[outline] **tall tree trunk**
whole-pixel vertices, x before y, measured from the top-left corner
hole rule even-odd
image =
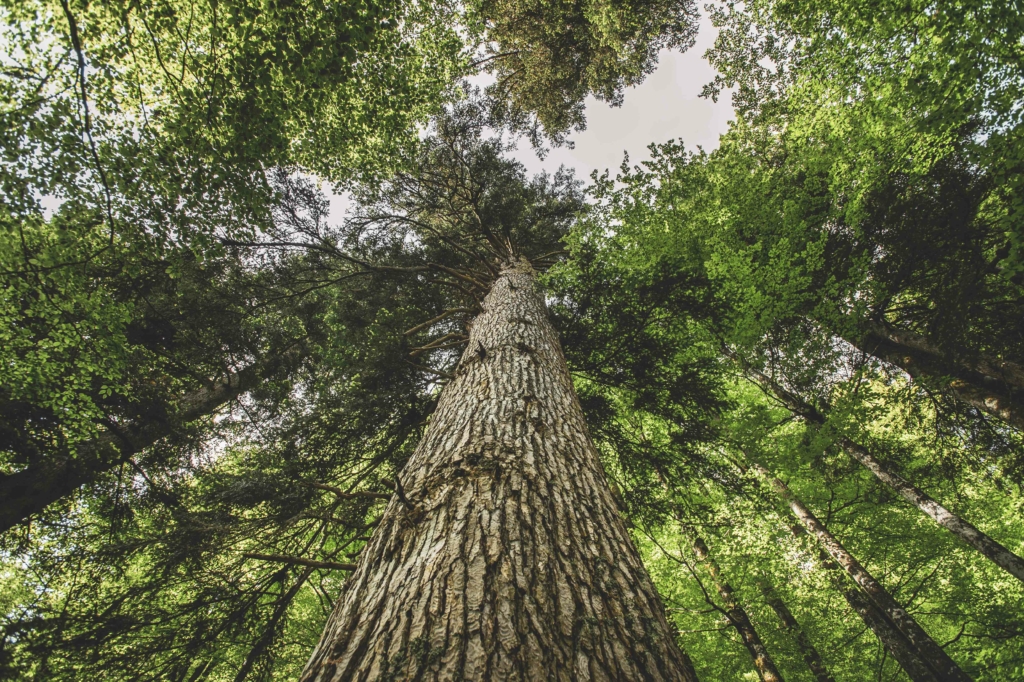
[[[819,559],[833,587],[842,594],[850,607],[857,613],[868,628],[873,632],[889,654],[897,661],[913,682],[938,682],[938,678],[923,660],[918,650],[905,636],[856,584],[850,585],[843,576],[849,577],[822,547],[819,551]],[[793,535],[798,538],[808,534],[808,530],[795,519],[788,525]],[[740,462],[736,463],[744,473],[751,468]],[[762,467],[758,467],[761,477],[767,472]],[[796,499],[794,494],[789,490],[791,498]],[[775,478],[769,474],[769,481]]]
[[[400,476],[396,491],[346,587],[301,678],[308,682],[390,679],[542,680],[697,680],[692,667],[677,646],[662,606],[612,498],[530,266],[522,260],[505,266],[484,301],[483,311],[473,323],[469,343],[451,382],[446,386],[423,439]]]
[[[842,437],[839,442],[845,451],[875,475],[879,480],[946,529],[1019,580],[1024,582],[1024,559],[1017,555],[965,520],[950,511],[919,488],[897,474],[888,470],[869,450],[848,438]],[[757,383],[768,389],[794,413],[810,422],[821,425],[826,422],[825,416],[813,406],[794,394],[760,371],[747,367],[747,374]]]
[[[923,661],[913,645],[857,585],[848,583],[849,578],[823,549],[819,550],[819,559],[833,587],[841,593],[853,611],[858,614],[864,623],[875,635],[886,650],[908,675],[913,682],[937,682],[937,677]],[[789,527],[794,536],[799,538],[807,534],[806,529],[795,521]]]
[[[788,486],[756,462],[749,467],[769,482],[787,503],[793,513],[807,531],[819,541],[829,554],[864,591],[872,601],[899,629],[916,648],[921,658],[932,670],[940,682],[967,682],[971,680],[913,618],[859,562],[795,495],[789,490]]]
[[[862,321],[859,326],[863,331],[860,335],[846,334],[842,337],[857,348],[884,361],[899,367],[915,378],[937,381],[951,380],[948,385],[962,401],[982,411],[997,417],[1018,429],[1024,429],[1024,369],[1014,363],[981,356],[975,363],[952,360],[922,336],[875,321]]]
[[[696,535],[693,540],[693,548],[698,559],[705,565],[715,584],[718,592],[726,607],[727,617],[730,623],[740,636],[751,657],[761,682],[782,682],[783,678],[775,663],[749,618],[748,614],[739,601],[731,585],[724,579],[720,568],[710,553],[705,541]]]
[[[818,651],[811,641],[807,634],[785,603],[772,587],[763,580],[759,580],[758,585],[767,603],[777,615],[786,630],[792,634],[803,659],[818,682],[836,682],[831,674]]]

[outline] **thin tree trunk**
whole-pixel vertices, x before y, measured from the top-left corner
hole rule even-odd
[[[1024,559],[1017,555],[965,520],[950,511],[923,491],[899,475],[890,471],[864,447],[846,437],[841,437],[840,443],[845,451],[875,475],[879,480],[946,529],[1022,582],[1024,582]],[[813,423],[821,425],[825,423],[825,416],[813,406],[780,385],[762,372],[749,367],[745,370],[755,381],[769,390],[797,415]]]
[[[939,682],[969,682],[969,678],[946,653],[920,626],[906,610],[902,608],[888,592],[845,548],[824,526],[808,508],[791,492],[786,484],[758,464],[751,464],[750,468],[768,481],[788,504],[793,513],[810,534],[816,537],[830,555],[864,591],[874,603],[899,629],[916,648],[921,658],[934,672]]]
[[[307,682],[391,679],[442,680],[697,680],[692,667],[677,646],[658,597],[613,501],[531,268],[523,261],[504,266],[472,327],[469,344],[416,451],[401,474],[377,531],[364,551],[301,678]]]
[[[950,511],[905,479],[885,468],[868,450],[844,437],[841,442],[845,451],[872,472],[875,476],[940,525],[968,544],[1022,582],[1024,582],[1024,560],[971,524]]]
[[[915,649],[913,645],[871,600],[863,591],[856,587],[851,586],[841,590],[847,602],[879,640],[887,651],[907,674],[913,682],[938,682],[939,678],[922,659]]]
[[[876,636],[888,652],[914,682],[938,682],[938,678],[924,662],[916,648],[857,585],[848,585],[843,576],[849,577],[832,559],[824,549],[819,549],[819,558],[833,587],[843,595],[848,604],[861,618],[864,623]],[[800,538],[809,531],[794,519],[789,527],[794,537]],[[737,461],[741,470],[745,472],[750,468]],[[790,491],[790,495],[795,499],[795,495]]]
[[[908,675],[913,682],[937,682],[937,677],[923,661],[913,645],[857,585],[846,582],[849,578],[823,549],[819,549],[819,559],[833,587],[841,593],[853,611],[858,614],[864,623],[875,635],[886,650]],[[807,534],[806,529],[795,521],[789,527],[794,536],[799,538]]]
[[[695,536],[693,540],[693,547],[698,559],[704,564],[715,583],[716,588],[726,607],[728,620],[740,636],[752,659],[756,670],[762,682],[782,682],[783,678],[774,661],[770,655],[731,586],[723,577],[717,562],[711,557],[707,545],[701,537]]]
[[[1000,361],[982,356],[974,365],[961,361],[952,361],[922,336],[873,321],[867,321],[860,325],[865,332],[859,335],[845,334],[843,338],[857,348],[886,362],[898,366],[914,378],[941,381],[951,378],[949,386],[963,402],[1000,419],[1018,429],[1024,429],[1024,369],[1014,363]]]
[[[74,453],[45,456],[21,471],[0,476],[0,534],[85,485],[94,482],[103,474],[126,462],[136,454],[172,433],[177,426],[208,415],[262,381],[270,369],[280,366],[282,357],[270,363],[254,365],[240,372],[229,374],[209,387],[205,387],[183,397],[177,406],[177,413],[171,417],[151,417],[122,427],[117,432],[109,431],[76,447]]]
[[[786,629],[792,634],[803,659],[818,682],[836,682],[825,664],[820,654],[800,624],[776,591],[762,580],[758,580],[758,586],[764,596],[767,603],[776,614]]]

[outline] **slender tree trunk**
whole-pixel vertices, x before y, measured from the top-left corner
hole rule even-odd
[[[884,467],[868,450],[844,437],[841,441],[844,450],[873,473],[879,479],[936,522],[1022,582],[1024,582],[1024,559],[1011,551],[966,521],[950,511],[905,479]]]
[[[937,677],[923,661],[913,645],[860,588],[847,582],[849,578],[832,559],[824,549],[819,549],[819,559],[833,587],[841,593],[853,611],[859,615],[864,623],[875,635],[886,650],[914,682],[937,682]],[[794,520],[788,527],[797,539],[807,534],[807,530]]]
[[[899,367],[915,378],[943,381],[950,377],[949,386],[963,402],[1005,421],[1016,429],[1024,429],[1024,369],[1014,363],[1001,361],[983,356],[974,364],[951,360],[922,336],[873,321],[867,321],[859,326],[867,331],[859,335],[843,335],[844,339],[860,350]]]
[[[658,597],[614,503],[588,432],[557,340],[528,264],[520,261],[503,267],[472,327],[469,344],[416,451],[404,469],[379,526],[362,555],[301,678],[305,681],[355,681],[383,679],[450,680],[697,680],[693,668],[677,646]]]
[[[875,475],[879,480],[946,529],[1024,583],[1024,559],[1017,555],[965,520],[950,511],[923,491],[899,475],[890,471],[864,447],[846,437],[842,437],[840,443],[845,451]],[[825,423],[825,416],[814,407],[798,396],[790,392],[762,372],[748,367],[747,374],[755,381],[769,390],[797,415],[813,423],[821,425]]]
[[[728,620],[740,636],[752,659],[759,678],[764,682],[782,682],[783,678],[774,661],[767,650],[730,584],[723,578],[720,567],[710,554],[707,545],[701,537],[695,536],[693,542],[694,551],[698,559],[705,565],[715,584],[718,592],[726,607]]]
[[[87,442],[77,445],[73,454],[50,455],[13,474],[0,475],[0,533],[44,510],[47,506],[72,493],[82,486],[94,482],[104,473],[124,463],[136,454],[174,431],[176,426],[209,414],[255,385],[262,375],[255,371],[244,371],[237,374],[232,374],[209,387],[201,389],[187,396],[180,402],[178,414],[171,418],[150,418],[123,427],[116,433],[109,431]]]
[[[811,641],[807,634],[785,603],[772,587],[760,579],[757,584],[768,604],[776,614],[785,628],[792,634],[803,659],[818,682],[836,682],[831,674],[818,651]]]
[[[938,682],[939,679],[929,666],[923,661],[913,645],[873,603],[869,597],[859,588],[850,586],[841,590],[847,602],[879,640],[887,651],[907,674],[913,682]]]
[[[845,548],[824,526],[816,517],[789,489],[783,482],[758,464],[751,464],[750,468],[770,482],[808,532],[817,538],[829,554],[864,591],[874,603],[899,629],[916,648],[921,658],[933,671],[940,682],[969,682],[969,678],[944,651],[920,626],[906,610],[902,608],[888,592]]]

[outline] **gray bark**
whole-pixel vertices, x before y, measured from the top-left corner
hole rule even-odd
[[[848,604],[861,618],[864,623],[876,636],[888,652],[899,664],[913,682],[938,682],[938,678],[924,662],[916,648],[859,587],[847,583],[842,576],[849,578],[823,548],[819,550],[819,558],[833,587],[843,595]],[[788,527],[797,539],[808,533],[807,529],[795,520]],[[768,474],[768,481],[778,480],[762,467],[756,467],[762,477]],[[786,499],[799,501],[790,490]],[[750,468],[738,461],[739,468],[745,472]]]
[[[875,635],[889,654],[893,657],[913,682],[937,682],[936,676],[923,661],[913,645],[858,586],[849,584],[847,576],[823,549],[819,550],[819,559],[833,587],[841,593],[853,611],[858,614],[863,622]],[[799,538],[808,533],[806,529],[794,521],[789,527],[795,537]]]
[[[951,360],[922,336],[875,321],[865,321],[859,326],[866,331],[858,335],[843,335],[844,339],[862,351],[901,368],[914,378],[948,382],[948,386],[963,402],[1000,419],[1018,429],[1024,429],[1024,369],[1014,363],[982,356],[974,363]]]
[[[0,475],[0,534],[85,485],[94,482],[103,474],[125,463],[136,454],[172,433],[178,426],[211,414],[222,406],[263,381],[268,372],[279,367],[285,359],[299,354],[283,355],[269,363],[259,363],[237,373],[232,373],[205,387],[183,397],[177,404],[176,414],[160,417],[150,417],[122,426],[115,432],[110,430],[85,443],[78,444],[72,453],[47,455],[24,469],[11,474]]]
[[[786,630],[792,634],[803,659],[817,682],[835,682],[834,678],[828,669],[820,654],[809,638],[807,634],[783,600],[774,589],[763,581],[759,581],[758,585],[768,604],[776,614]]]
[[[355,681],[385,679],[456,680],[697,680],[692,667],[676,644],[662,606],[615,505],[589,434],[558,343],[528,264],[519,262],[503,267],[472,327],[469,343],[450,383],[446,386],[423,439],[399,477],[397,489],[349,581],[301,678],[306,682]]]
[[[841,442],[845,451],[869,470],[879,479],[936,522],[1022,582],[1024,582],[1024,560],[962,518],[951,512],[921,490],[899,475],[889,471],[868,450],[844,437]]]
[[[921,659],[933,672],[939,682],[970,682],[969,678],[946,653],[920,626],[916,621],[860,563],[795,495],[789,489],[783,482],[758,464],[752,464],[750,468],[769,482],[787,503],[793,513],[806,530],[817,539],[836,563],[858,584],[877,607],[897,627],[916,649]]]
[[[855,587],[849,587],[842,590],[844,597],[849,605],[876,636],[889,653],[913,682],[938,682],[939,678],[923,660],[910,642],[875,605],[863,591]]]
[[[959,516],[953,513],[903,477],[889,470],[866,448],[846,437],[841,437],[840,443],[846,452],[869,470],[883,483],[943,527],[1019,580],[1024,582],[1024,560],[995,540]],[[825,424],[825,417],[816,408],[787,390],[762,372],[747,367],[747,374],[775,395],[795,414],[815,424]]]
[[[760,680],[764,682],[782,682],[783,678],[775,663],[749,618],[748,614],[738,599],[732,586],[725,580],[717,563],[710,555],[707,545],[701,537],[695,537],[693,541],[694,552],[699,560],[705,565],[715,584],[717,590],[726,607],[727,617],[730,623],[740,636],[751,657]]]

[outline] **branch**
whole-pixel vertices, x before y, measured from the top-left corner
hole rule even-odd
[[[476,287],[485,292],[490,288],[474,278],[462,273],[457,270],[435,263],[429,263],[428,265],[433,268],[438,269],[466,282]]]
[[[90,153],[97,168],[105,193],[107,219],[110,227],[110,245],[113,245],[115,229],[112,211],[111,191],[107,177],[100,160],[92,132],[91,117],[88,102],[86,86],[86,63],[78,29],[77,23],[71,11],[67,0],[61,0],[61,5],[69,26],[69,30],[73,48],[76,54],[78,66],[78,79],[80,88],[83,111],[83,119],[84,129],[89,142]]]
[[[328,491],[342,499],[356,499],[363,498],[389,500],[392,495],[385,493],[381,493],[370,491],[363,491],[347,492],[337,487],[317,482],[301,481],[302,484],[317,489]]]
[[[439,315],[404,332],[404,336],[410,336],[454,314],[461,313],[473,313],[477,310],[469,308],[453,308],[444,311]]]
[[[344,563],[328,561],[320,561],[299,557],[246,552],[241,555],[245,558],[307,566],[315,568],[352,571],[356,569],[356,564],[352,563]]]
[[[434,341],[419,347],[411,348],[409,356],[414,358],[429,350],[435,350],[453,347],[466,343],[469,339],[466,335],[453,332],[444,335]],[[458,340],[451,343],[444,343],[453,338]]]
[[[473,69],[490,61],[499,59],[519,54],[519,50],[513,50],[493,55],[473,61],[468,66],[468,68]]]
[[[452,374],[414,363],[406,360],[406,363],[418,370],[424,371],[441,377],[447,379],[452,380],[455,378]]]

